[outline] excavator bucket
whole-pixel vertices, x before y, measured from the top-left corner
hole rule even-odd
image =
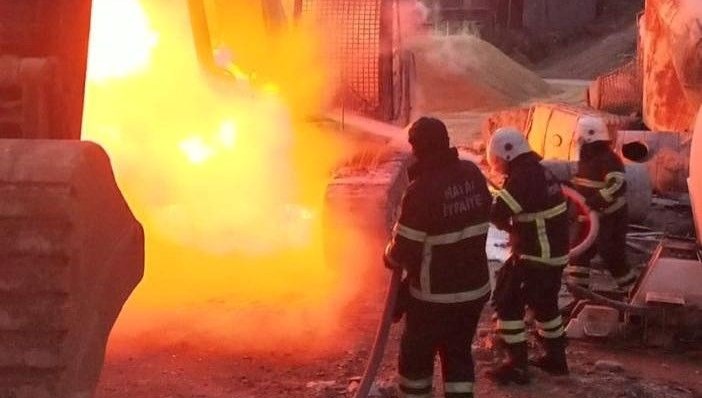
[[[72,398],[92,396],[100,374],[108,335],[125,301],[142,277],[144,264],[144,241],[142,228],[130,211],[115,182],[108,157],[100,147],[88,142],[57,140],[0,140],[0,269],[0,366],[0,396],[20,398]]]
[[[85,398],[93,396],[102,367],[108,335],[124,303],[142,277],[144,266],[144,241],[142,227],[135,219],[117,187],[107,154],[96,144],[80,141],[91,9],[91,0],[0,1],[0,298],[0,397],[27,398]]]

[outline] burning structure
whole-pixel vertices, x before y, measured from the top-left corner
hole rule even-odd
[[[337,106],[388,121],[409,118],[406,62],[399,50],[399,1],[271,1],[229,4],[211,1],[178,1],[99,0],[7,3],[0,6],[3,33],[0,45],[0,134],[3,151],[1,190],[14,199],[3,203],[0,214],[3,262],[7,258],[15,271],[3,275],[3,311],[11,315],[2,324],[1,392],[20,397],[68,397],[90,395],[99,374],[107,337],[122,305],[141,278],[145,261],[145,278],[127,304],[113,334],[113,344],[146,345],[177,340],[187,335],[191,342],[215,342],[232,349],[239,345],[266,347],[278,344],[324,346],[326,336],[336,329],[341,310],[357,288],[343,268],[325,262],[322,217],[338,221],[352,197],[344,188],[328,194],[333,169],[351,159],[363,138],[348,139],[333,125],[308,121]],[[371,210],[384,214],[388,195],[400,195],[395,183],[404,162],[389,162],[390,178],[383,180]],[[360,239],[357,232],[335,221],[335,239]],[[28,295],[39,295],[47,304],[26,309],[19,304]],[[323,42],[319,30],[343,26]],[[358,264],[370,263],[358,250],[350,259]],[[264,324],[271,331],[264,340],[258,331]],[[388,225],[372,225],[380,237]],[[89,140],[104,146],[110,159],[94,145]],[[325,195],[336,203],[325,208]],[[134,216],[143,224],[147,243]],[[60,137],[71,141],[41,141]]]

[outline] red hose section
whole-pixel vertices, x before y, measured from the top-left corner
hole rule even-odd
[[[570,258],[577,257],[586,251],[595,243],[600,227],[598,214],[587,206],[585,198],[574,189],[564,185],[562,185],[562,190],[564,194],[578,209],[579,214],[587,215],[588,218],[586,224],[588,225],[587,234],[575,247],[571,248],[569,254]]]

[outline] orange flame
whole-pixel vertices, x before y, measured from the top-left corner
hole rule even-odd
[[[332,165],[339,160],[343,148],[327,134],[299,120],[318,110],[331,95],[316,33],[303,27],[267,37],[255,2],[231,2],[216,13],[225,29],[214,29],[218,47],[225,45],[245,63],[238,71],[256,71],[256,79],[234,79],[224,82],[204,76],[196,60],[185,0],[94,0],[83,137],[101,143],[111,156],[119,184],[147,233],[147,266],[145,279],[129,301],[116,329],[116,338],[153,331],[160,342],[192,335],[212,337],[208,340],[239,345],[254,341],[258,348],[280,340],[312,343],[309,333],[326,335],[335,329],[341,297],[335,293],[337,272],[323,263],[320,218],[324,191]]]

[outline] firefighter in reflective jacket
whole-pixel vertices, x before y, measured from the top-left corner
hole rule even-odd
[[[489,213],[492,200],[485,178],[475,164],[459,159],[457,149],[449,147],[449,139],[446,127],[441,121],[431,118],[421,118],[412,125],[409,131],[409,140],[417,161],[409,170],[411,180],[402,200],[400,217],[385,253],[385,265],[392,268],[403,268],[407,274],[408,290],[404,331],[402,336],[399,360],[399,388],[403,397],[431,397],[434,359],[437,352],[442,362],[445,398],[473,398],[474,367],[470,348],[482,310],[489,297],[490,287],[485,247],[489,225]]]
[[[600,229],[596,244],[585,253],[572,261],[570,266],[566,268],[566,281],[590,289],[590,263],[595,254],[599,253],[609,271],[621,289],[628,290],[636,280],[636,275],[627,264],[626,253],[626,236],[628,225],[625,176],[623,163],[613,150],[611,144],[611,138],[605,123],[601,118],[587,116],[581,118],[576,127],[575,135],[576,143],[580,146],[577,176],[571,181],[576,188],[586,199],[588,206],[600,213]]]
[[[489,377],[501,384],[512,382],[523,384],[529,383],[527,343],[524,318],[526,305],[534,312],[539,339],[545,352],[544,356],[534,360],[532,364],[552,374],[562,375],[569,373],[565,353],[566,340],[558,305],[558,294],[561,287],[562,272],[568,261],[569,243],[567,205],[558,180],[541,165],[539,156],[532,151],[523,135],[514,128],[504,128],[495,132],[488,146],[488,160],[493,170],[507,176],[503,189],[499,191],[491,214],[491,220],[495,226],[510,233],[512,255],[496,276],[496,283],[493,300],[498,320],[497,327],[499,336],[507,348],[508,360],[488,372]]]

